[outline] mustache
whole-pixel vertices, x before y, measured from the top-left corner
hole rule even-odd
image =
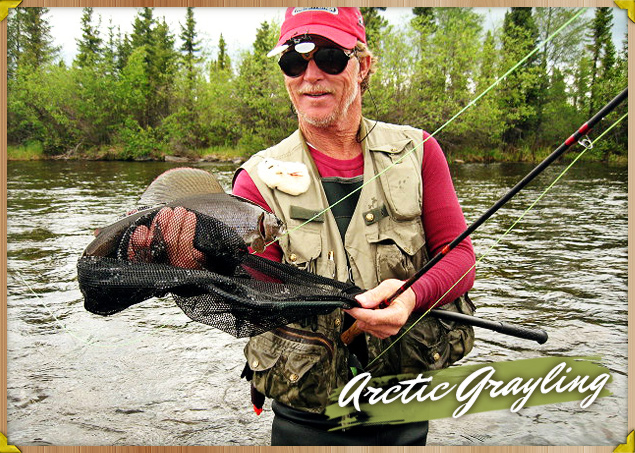
[[[299,94],[303,95],[332,94],[333,90],[319,86],[310,86],[312,87],[308,87],[300,88],[298,91]]]

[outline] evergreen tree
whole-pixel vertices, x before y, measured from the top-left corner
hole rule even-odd
[[[200,41],[197,41],[196,24],[192,7],[188,7],[186,11],[186,20],[185,25],[181,25],[181,31],[180,38],[183,42],[180,48],[182,54],[182,58],[187,74],[188,78],[192,83],[196,75],[195,68],[196,66],[202,59],[196,55],[200,50]]]
[[[224,39],[222,34],[220,34],[219,43],[218,59],[215,62],[217,70],[222,71],[227,71],[231,70],[231,62],[227,50],[226,43]]]
[[[287,135],[297,127],[297,121],[291,110],[287,94],[283,82],[283,77],[279,68],[274,59],[265,56],[276,45],[279,26],[264,21],[257,31],[252,51],[243,56],[238,77],[236,83],[236,89],[237,112],[241,122],[241,138],[240,145],[249,150],[258,150],[272,145]]]
[[[413,21],[417,28],[422,30],[429,29],[428,32],[434,32],[436,27],[435,20],[435,8],[431,7],[413,7],[412,11],[415,17]]]
[[[612,8],[608,7],[600,7],[595,9],[595,16],[593,20],[589,37],[591,41],[589,48],[592,55],[589,108],[589,114],[592,115],[601,103],[598,99],[598,79],[601,78],[603,72],[610,71],[611,67],[605,68],[601,67],[603,62],[612,64],[611,56],[607,57],[607,50],[615,52],[611,39],[612,15]]]
[[[103,59],[104,73],[111,77],[117,77],[119,72],[118,51],[118,45],[117,36],[115,33],[115,27],[112,22],[112,18],[111,17],[108,28],[108,38],[103,51]],[[118,34],[120,37],[120,30]]]
[[[541,145],[546,146],[554,140],[549,133],[555,124],[566,126],[561,122],[565,118],[570,121],[576,119],[564,114],[554,118],[555,111],[551,99],[562,100],[558,97],[565,92],[560,90],[561,86],[555,87],[554,83],[560,83],[560,77],[577,63],[584,42],[585,32],[588,26],[588,21],[580,16],[550,40],[546,41],[553,33],[580,11],[580,8],[534,8],[534,15],[535,20],[539,33],[539,41],[544,43],[537,55],[539,69],[539,79],[538,94],[541,101],[536,104],[536,123],[535,146]],[[557,94],[550,93],[551,89],[559,90]]]
[[[464,145],[469,148],[482,149],[496,149],[500,148],[503,122],[502,117],[503,113],[496,96],[486,95],[465,113],[464,123],[466,127],[463,142],[468,136],[470,142]],[[500,71],[501,57],[498,51],[496,35],[489,29],[485,36],[481,51],[474,54],[475,76],[473,80],[475,86],[474,95],[480,95],[497,79],[497,75]]]
[[[388,25],[384,31],[379,42],[378,52],[381,56],[376,73],[372,76],[369,94],[363,96],[363,112],[365,116],[387,122],[401,124],[408,123],[407,112],[410,101],[409,97],[413,87],[413,79],[415,60],[415,41],[412,31],[402,27],[398,28]]]
[[[12,80],[15,76],[17,70],[19,57],[22,51],[21,43],[23,31],[23,8],[12,8],[8,10],[7,25],[7,74],[8,80]]]
[[[367,46],[373,51],[377,50],[383,29],[388,25],[388,21],[380,15],[379,11],[385,11],[386,7],[360,7],[360,9],[364,22],[366,33]]]
[[[139,10],[137,15],[133,24],[133,31],[130,37],[130,42],[133,49],[136,49],[142,46],[150,47],[152,45],[153,35],[153,29],[155,25],[155,20],[153,17],[153,8],[149,7],[144,7]]]
[[[133,47],[130,38],[127,34],[122,35],[119,27],[116,42],[116,67],[118,72],[121,73],[127,64],[128,60],[131,55],[133,51]]]
[[[103,41],[99,35],[99,31],[101,19],[95,27],[92,22],[93,7],[84,7],[81,20],[82,28],[82,38],[76,40],[78,45],[78,53],[74,61],[78,67],[94,66],[101,59],[103,50],[102,47]]]
[[[160,124],[161,120],[171,113],[171,100],[175,84],[175,79],[179,55],[174,46],[175,42],[175,37],[170,31],[169,27],[164,18],[160,23],[158,23],[152,33],[153,39],[153,44],[147,48],[152,58],[148,66],[148,73],[150,77],[150,90],[153,96],[149,99],[150,123],[151,127],[156,127]]]
[[[23,14],[21,14],[21,37],[21,47],[18,64],[22,66],[27,66],[33,70],[37,70],[50,63],[55,59],[59,52],[59,48],[53,45],[53,39],[51,35],[51,27],[46,16],[49,12],[49,8],[33,7],[23,8]]]
[[[543,71],[536,54],[502,82],[500,101],[501,109],[505,113],[504,120],[503,142],[510,146],[517,147],[522,144],[532,143],[537,125],[537,107],[540,102],[540,75]],[[538,38],[538,31],[532,16],[532,8],[518,7],[513,7],[504,17],[502,52],[504,56],[504,62],[502,70],[506,71],[529,53],[536,47]]]

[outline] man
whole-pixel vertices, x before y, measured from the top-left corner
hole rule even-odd
[[[278,57],[287,90],[298,116],[299,130],[277,145],[253,156],[236,174],[232,193],[250,199],[271,211],[285,222],[289,233],[267,248],[263,256],[343,281],[352,280],[358,287],[373,288],[357,297],[361,307],[309,319],[251,338],[245,350],[255,396],[261,393],[273,399],[272,445],[425,445],[428,426],[426,422],[328,432],[334,425],[323,414],[330,392],[348,382],[352,351],[374,376],[421,372],[444,367],[464,356],[472,348],[473,334],[467,326],[449,326],[427,317],[377,360],[374,359],[396,339],[390,338],[412,324],[428,307],[444,305],[448,309],[471,312],[468,300],[462,296],[473,284],[474,251],[468,238],[385,309],[376,309],[412,274],[467,227],[454,190],[445,158],[437,142],[423,131],[362,118],[362,98],[376,63],[367,47],[363,19],[358,8],[307,7],[288,8],[278,43],[269,55]],[[339,338],[354,319],[364,333],[348,348]]]

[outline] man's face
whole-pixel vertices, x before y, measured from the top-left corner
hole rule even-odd
[[[357,101],[360,96],[360,84],[362,80],[360,72],[360,62],[353,56],[342,73],[334,75],[321,71],[312,58],[309,62],[306,71],[297,77],[290,77],[285,75],[285,85],[292,101],[301,119],[312,125],[319,127],[328,127],[340,121],[345,120],[352,104]],[[315,40],[316,45],[325,44]]]

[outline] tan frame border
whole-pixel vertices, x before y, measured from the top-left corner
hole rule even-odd
[[[7,391],[6,387],[7,365],[7,267],[7,198],[6,185],[7,171],[6,112],[7,98],[6,75],[7,29],[5,20],[0,23],[0,180],[2,187],[0,198],[0,208],[2,212],[0,219],[0,274],[1,278],[0,301],[0,433],[7,433]],[[150,0],[127,2],[120,0],[24,0],[21,6],[66,7],[81,7],[85,6],[102,7],[167,7],[205,6],[212,7],[270,7],[291,6],[278,1],[250,0]],[[629,160],[628,165],[629,181],[628,185],[629,205],[628,249],[629,259],[628,285],[629,299],[628,324],[628,432],[635,430],[635,391],[633,387],[635,372],[635,360],[630,358],[635,349],[635,334],[629,328],[635,328],[635,304],[631,297],[635,272],[630,265],[634,250],[632,245],[635,238],[635,227],[631,220],[633,209],[631,201],[635,191],[635,186],[629,175],[635,170],[635,144],[629,140],[628,151]],[[83,447],[21,447],[23,453],[195,453],[213,450],[222,453],[235,449],[243,453],[262,453],[272,447]],[[390,0],[382,2],[381,6],[396,7],[428,6],[499,7],[521,6],[530,7],[617,6],[612,1],[570,0],[547,1],[509,0],[472,1],[466,0],[440,0],[420,2]],[[465,447],[436,447],[425,447],[426,451],[445,453],[458,449],[467,452],[521,453],[536,452],[544,453],[561,452],[612,452],[615,447],[580,446],[570,447],[551,446],[547,447],[508,446],[492,447],[481,446]],[[402,452],[415,449],[403,447],[308,447],[313,452],[333,452],[350,453],[358,450],[365,453],[384,451]],[[628,42],[631,49],[635,46],[635,23],[628,20]],[[629,87],[635,75],[635,58],[629,58]],[[629,115],[628,120],[629,130],[635,130],[635,116]],[[298,447],[277,447],[278,451],[293,453]],[[317,2],[302,0],[296,4],[300,6],[313,5]],[[342,3],[329,3],[325,5],[352,6],[348,0]],[[358,6],[373,6],[372,2],[352,2]],[[631,97],[629,101],[629,111],[634,112],[635,102]]]

